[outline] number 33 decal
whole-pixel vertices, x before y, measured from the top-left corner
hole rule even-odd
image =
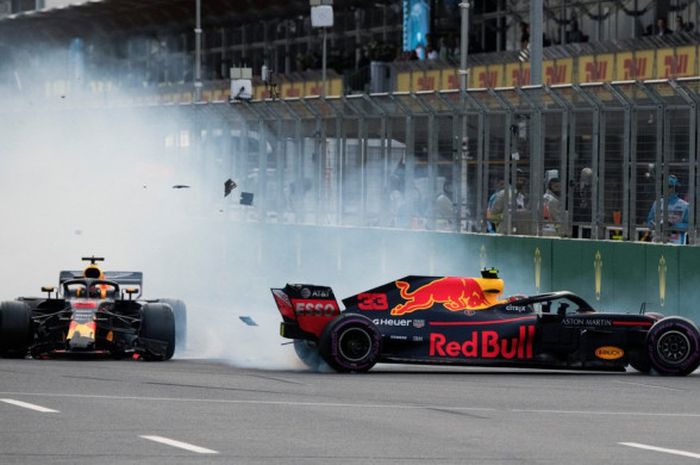
[[[388,304],[387,299],[385,294],[377,293],[362,293],[358,295],[358,308],[361,310],[388,310]]]

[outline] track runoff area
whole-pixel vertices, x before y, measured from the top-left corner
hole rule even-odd
[[[698,375],[680,378],[643,376],[631,371],[625,374],[379,365],[365,375],[243,369],[211,362],[182,360],[160,363],[101,360],[0,360],[0,464],[54,463],[125,464],[252,463],[256,464],[401,463],[617,463],[689,463],[700,460],[700,444],[697,433],[700,422],[700,401],[697,395]]]

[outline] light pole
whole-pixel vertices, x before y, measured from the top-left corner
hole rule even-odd
[[[327,92],[326,88],[327,76],[327,28],[333,26],[333,0],[310,0],[311,12],[311,23],[313,28],[322,28],[322,85],[321,96],[325,97]]]
[[[467,61],[469,41],[469,11],[470,5],[468,0],[464,0],[459,4],[461,13],[461,27],[460,50],[460,68],[459,72],[460,76],[460,88],[461,92],[465,91],[467,87],[467,78],[468,74],[467,65]]]
[[[543,44],[543,0],[531,0],[530,5],[530,35],[529,39],[530,53],[530,85],[542,85]]]
[[[457,231],[461,231],[462,225],[462,220],[465,220],[467,215],[468,193],[468,141],[467,118],[464,112],[466,104],[466,94],[468,74],[467,63],[469,40],[469,9],[471,5],[468,0],[463,0],[459,3],[461,18],[460,57],[460,67],[459,71],[461,102],[460,108],[461,112],[461,136],[460,140],[461,148],[461,157],[459,158],[460,168],[460,179],[458,191],[453,184],[453,192],[459,192],[459,203],[458,218],[456,222]],[[453,183],[457,177],[453,176]]]
[[[195,33],[195,70],[194,83],[195,93],[194,102],[200,102],[202,93],[201,70],[201,54],[202,42],[201,11],[201,0],[196,0],[196,23],[194,31]]]

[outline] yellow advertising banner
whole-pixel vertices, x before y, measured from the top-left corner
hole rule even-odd
[[[480,85],[480,76],[488,71],[486,66],[477,66],[469,68],[469,88],[480,88],[485,86]]]
[[[343,88],[342,79],[338,78],[339,79],[333,79],[328,82],[328,89],[327,96],[339,96],[343,94]]]
[[[504,82],[505,86],[509,86],[518,87],[528,85],[530,84],[530,67],[529,63],[510,63],[505,66],[505,73]]]
[[[430,70],[428,71],[418,71],[414,72],[411,78],[412,89],[414,92],[423,91],[437,90],[440,82],[440,70]]]
[[[655,50],[648,50],[646,51],[639,51],[635,53],[636,66],[637,66],[635,78],[641,80],[654,79],[654,68]]]
[[[484,88],[491,88],[503,86],[503,82],[504,66],[500,64],[493,64],[495,65],[481,66],[476,68],[472,71],[474,75],[475,83],[475,87]]]
[[[560,59],[553,61],[547,61],[543,63],[543,74],[544,82],[548,85],[563,84],[572,82],[573,66],[573,58],[567,58],[565,59]]]
[[[654,78],[654,50],[644,50],[646,51],[628,52],[621,52],[616,55],[617,62],[616,69],[616,80],[642,80]]]
[[[397,78],[396,89],[397,92],[409,92],[411,89],[411,72],[402,72],[397,74]]]
[[[696,46],[688,46],[686,47],[680,47],[675,50],[670,48],[657,50],[656,55],[656,78],[667,78],[691,76],[695,74],[696,52]]]
[[[266,89],[264,85],[258,85],[253,87],[253,99],[256,100],[261,100],[265,99],[269,97],[269,93]]]
[[[473,89],[477,89],[484,86],[479,85],[479,77],[481,74],[486,72],[486,66],[474,66],[469,69],[469,87]]]
[[[303,84],[304,91],[302,96],[320,96],[322,92],[322,81],[304,81]]]
[[[304,89],[303,97],[316,96],[320,96],[323,85],[322,81],[320,80],[318,81],[306,81],[303,83]],[[326,81],[326,96],[337,96],[342,95],[342,79],[331,79]]]
[[[460,89],[460,81],[459,76],[456,69],[452,68],[442,69],[441,79],[441,83],[440,88],[444,90],[455,89]]]
[[[287,82],[280,85],[280,97],[284,99],[291,98],[299,98],[303,96],[303,83],[297,82]]]
[[[592,55],[578,57],[578,83],[601,82],[612,81],[614,68],[615,56],[614,54],[603,54],[594,56]]]

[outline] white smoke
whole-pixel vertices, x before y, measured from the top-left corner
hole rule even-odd
[[[64,96],[21,98],[1,109],[0,198],[0,258],[0,299],[39,295],[41,285],[56,284],[59,269],[81,269],[80,256],[106,256],[105,269],[143,271],[145,298],[171,297],[184,300],[188,308],[188,351],[179,357],[218,359],[240,366],[263,368],[301,368],[291,346],[278,335],[279,316],[268,288],[281,287],[288,281],[330,285],[340,299],[409,274],[436,275],[477,275],[481,265],[480,250],[463,250],[456,236],[342,228],[319,231],[312,227],[288,228],[278,225],[243,225],[231,219],[237,209],[236,194],[223,200],[223,182],[230,176],[240,181],[241,173],[202,169],[203,164],[222,154],[213,149],[194,150],[192,114],[184,115],[175,107],[155,109],[147,106],[96,106],[86,109],[68,93]],[[198,113],[198,126],[223,129],[227,123],[208,113]],[[247,326],[239,317],[250,316],[259,326]],[[508,269],[505,274],[512,280],[524,275]],[[15,88],[0,89],[0,94],[19,91]],[[112,94],[117,101],[129,96]],[[178,183],[190,188],[173,189]],[[381,204],[369,210],[382,211]]]

